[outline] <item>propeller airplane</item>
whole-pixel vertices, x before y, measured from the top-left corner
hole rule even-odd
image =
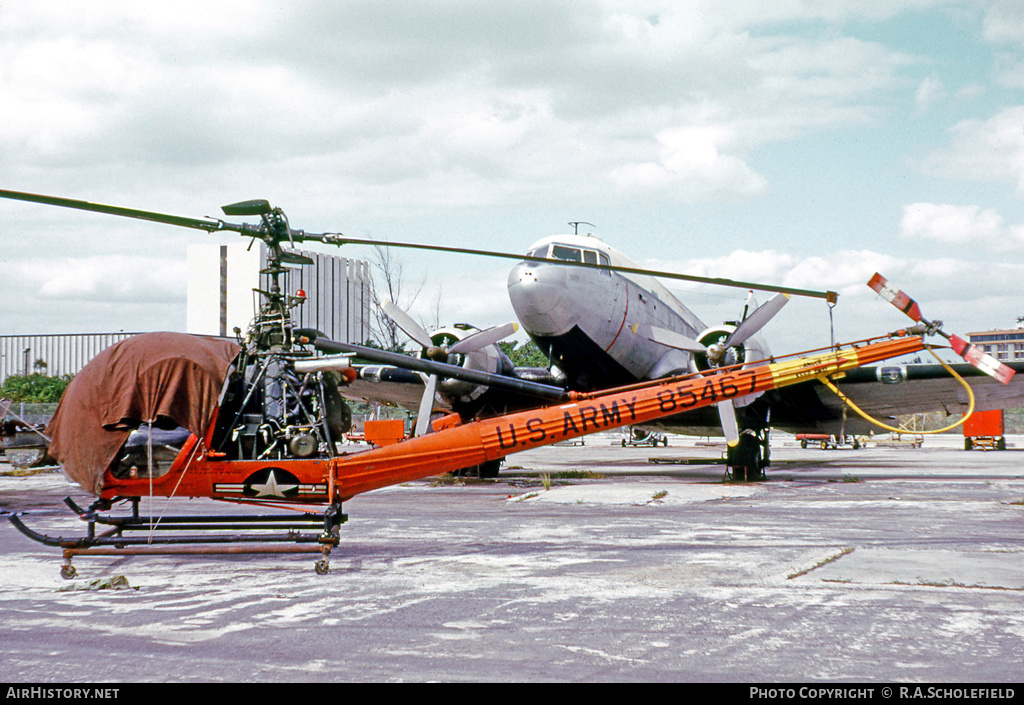
[[[447,252],[521,259],[509,272],[507,284],[511,304],[523,329],[550,361],[551,369],[512,368],[510,360],[487,368],[507,376],[528,378],[587,392],[685,373],[703,373],[728,364],[763,365],[772,355],[762,331],[794,296],[813,297],[835,304],[837,293],[645,270],[595,236],[576,233],[547,237],[531,245],[526,255],[445,248]],[[871,367],[852,372],[839,381],[839,395],[817,380],[763,394],[722,400],[709,409],[693,410],[658,420],[647,429],[694,435],[723,435],[727,442],[726,465],[748,477],[760,478],[770,463],[770,427],[795,433],[864,434],[886,424],[847,413],[852,401],[872,417],[890,421],[898,415],[940,410],[952,416],[967,409],[973,394],[982,409],[1008,408],[1024,405],[1024,382],[1010,380],[1014,370],[1024,370],[1024,363],[1000,364],[953,334],[948,339],[967,364],[953,366],[953,375],[941,363]],[[775,295],[759,306],[752,291],[738,320],[708,327],[658,280],[677,279],[767,291]],[[410,317],[396,307],[389,309],[400,328],[426,348],[427,333],[415,334]],[[442,392],[438,406],[457,409],[469,418],[466,407]],[[954,375],[968,380],[972,391],[966,392]],[[479,471],[494,476],[497,463]],[[993,373],[1000,386],[981,373]],[[374,390],[363,390],[364,398],[372,398]]]
[[[834,305],[836,293],[752,285],[776,294],[760,307],[751,293],[740,319],[709,327],[657,280],[664,277],[645,271],[595,236],[574,234],[543,238],[528,249],[529,256],[513,267],[508,276],[508,293],[519,321],[535,343],[566,376],[569,389],[591,391],[607,385],[627,384],[685,372],[703,373],[723,365],[763,365],[772,355],[761,331],[793,296],[822,298]],[[728,443],[727,464],[758,478],[769,463],[769,427],[797,433],[863,434],[875,427],[873,422],[860,417],[847,418],[847,396],[870,414],[889,420],[898,415],[940,410],[955,414],[967,407],[970,394],[979,394],[980,405],[987,409],[1024,406],[1024,382],[1011,382],[1014,371],[1024,370],[1024,363],[1001,364],[956,336],[948,336],[953,348],[968,364],[955,366],[955,373],[969,379],[973,390],[968,395],[942,364],[865,368],[845,376],[838,384],[844,395],[838,396],[819,381],[718,402],[716,415],[709,409],[661,419],[651,429],[698,435],[724,435]],[[579,262],[612,264],[605,270],[575,268]],[[884,280],[878,275],[869,283],[877,292]],[[926,325],[915,305],[908,315]],[[940,322],[927,330],[943,335]],[[991,383],[982,371],[1007,386]],[[744,286],[750,283],[729,282],[729,286]]]

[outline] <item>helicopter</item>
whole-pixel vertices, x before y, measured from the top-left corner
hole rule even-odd
[[[292,230],[283,212],[261,199],[223,206],[225,216],[259,217],[259,224],[182,217],[63,198],[0,190],[3,197],[257,238],[267,245],[268,289],[257,289],[262,303],[246,332],[235,341],[176,333],[147,333],[119,342],[99,354],[71,381],[49,426],[50,452],[68,476],[98,498],[85,509],[69,498],[64,501],[87,525],[85,537],[65,538],[36,533],[16,512],[8,518],[26,537],[63,551],[62,578],[76,577],[73,556],[230,553],[318,553],[316,573],[328,573],[330,550],[339,545],[344,503],[361,493],[496,460],[509,454],[615,428],[642,424],[685,411],[813,379],[825,380],[861,366],[925,349],[924,336],[944,332],[913,309],[917,325],[879,338],[749,365],[734,365],[592,392],[568,392],[562,387],[454,365],[429,357],[417,358],[328,339],[317,330],[294,327],[292,310],[305,302],[305,295],[284,293],[279,282],[287,264],[302,265],[308,258],[284,246],[311,240],[338,246],[356,241],[338,234]],[[352,452],[339,445],[352,420],[340,390],[356,378],[352,354],[431,376],[489,386],[537,399],[532,408],[473,420],[453,414],[435,421],[427,432],[394,444]],[[205,498],[247,506],[292,510],[290,514],[199,514],[183,516],[142,516],[139,503],[146,497]],[[1000,370],[968,347],[957,352],[991,374]],[[879,291],[897,303],[909,298],[882,282]],[[129,503],[130,515],[115,515],[110,511],[119,503]]]

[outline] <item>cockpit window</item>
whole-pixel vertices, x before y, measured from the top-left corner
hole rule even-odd
[[[610,262],[608,257],[605,253],[591,250],[582,249],[565,245],[553,244],[549,245],[542,245],[528,252],[527,256],[538,258],[544,258],[590,264],[609,266]],[[605,269],[604,273],[610,276],[610,272]]]
[[[558,259],[570,261],[581,262],[582,260],[581,250],[574,248],[567,247],[559,245],[553,245],[551,249],[550,257],[554,259]]]

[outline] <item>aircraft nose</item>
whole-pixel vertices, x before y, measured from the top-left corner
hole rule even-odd
[[[559,335],[571,328],[571,308],[567,306],[569,298],[567,268],[540,262],[521,262],[512,269],[508,278],[508,287],[510,299],[517,316],[526,331],[531,334],[541,336]]]

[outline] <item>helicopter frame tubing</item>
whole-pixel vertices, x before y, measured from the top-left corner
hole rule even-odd
[[[139,497],[120,498],[131,501],[133,510],[129,516],[111,516],[101,512],[111,507],[111,501],[99,500],[87,509],[82,508],[69,496],[63,502],[87,524],[86,535],[76,538],[54,537],[31,530],[16,513],[7,518],[25,536],[44,545],[61,548],[63,553],[62,578],[72,579],[78,574],[70,559],[77,556],[264,554],[318,553],[322,556],[315,564],[316,573],[327,574],[330,552],[339,544],[340,525],[348,521],[339,501],[330,505],[319,515],[304,507],[299,515],[270,514],[252,515],[189,515],[156,517],[139,515]],[[149,535],[126,536],[125,532],[145,532]],[[111,528],[97,532],[99,526]]]

